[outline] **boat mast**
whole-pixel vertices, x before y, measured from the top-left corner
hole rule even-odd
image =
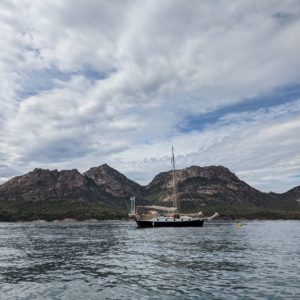
[[[175,163],[174,152],[174,148],[172,145],[172,157],[171,161],[173,166],[173,208],[174,206],[177,210],[178,213],[179,211],[179,205],[178,201],[176,185],[175,168]]]
[[[129,216],[133,216],[136,215],[137,211],[136,213],[136,208],[135,201],[136,197],[134,196],[130,198],[131,205],[131,209],[129,215]]]

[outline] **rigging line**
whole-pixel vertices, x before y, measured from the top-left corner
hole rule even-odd
[[[130,210],[129,206],[126,199],[123,198],[123,202],[124,201],[126,205],[128,210]]]
[[[172,156],[171,161],[173,165],[173,206],[177,208],[177,212],[179,212],[179,204],[177,192],[176,185],[176,181],[175,166],[174,149],[173,145],[172,148]]]

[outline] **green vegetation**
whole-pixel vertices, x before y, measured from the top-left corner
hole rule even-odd
[[[221,219],[271,219],[269,220],[276,219],[296,219],[300,220],[300,211],[282,209],[278,208],[278,209],[258,207],[259,206],[235,205],[228,206],[223,205],[219,205],[212,208],[202,208],[203,213],[207,216],[212,215],[216,210],[219,214]]]
[[[300,220],[300,210],[297,211],[277,208],[277,209],[263,207],[253,206],[241,205],[236,206],[230,206],[226,207],[224,206],[216,207],[216,209],[219,213],[221,218],[230,219],[267,219],[271,220],[282,219],[291,219]]]
[[[114,219],[121,219],[128,218],[128,211],[123,209],[110,208],[94,203],[90,203],[67,200],[63,201],[38,201],[26,202],[22,201],[0,202],[0,221],[9,221],[7,222],[22,221],[44,220],[48,221],[61,220],[68,218],[74,219],[79,221],[91,219],[103,220]],[[300,220],[300,211],[296,209],[294,210],[282,208],[269,208],[250,205],[226,205],[220,202],[201,205],[193,203],[193,201],[185,201],[182,206],[182,211],[189,212],[202,211],[205,216],[211,216],[215,211],[219,213],[221,219],[296,219]]]
[[[10,222],[17,221],[23,221],[44,220],[49,221],[58,220],[62,220],[66,218],[70,218],[78,220],[78,221],[90,219],[104,220],[111,219],[122,219],[127,217],[128,212],[120,209],[119,210],[108,208],[98,204],[78,202],[66,201],[28,202],[21,201],[13,202],[0,203],[0,221],[6,221]]]
[[[202,211],[206,217],[214,214],[215,212],[219,213],[221,219],[295,219],[300,220],[300,211],[298,208],[288,207],[266,207],[258,206],[247,204],[227,204],[215,201],[208,202],[204,203],[200,203],[196,201],[184,201],[182,204],[182,211],[189,212]]]

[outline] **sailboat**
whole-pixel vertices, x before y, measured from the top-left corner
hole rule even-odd
[[[209,220],[214,218],[218,216],[218,213],[216,213],[212,216],[208,218],[204,216],[202,212],[193,213],[185,214],[180,211],[180,200],[177,191],[176,177],[175,162],[174,152],[174,148],[172,145],[172,155],[171,162],[173,167],[172,174],[172,193],[173,207],[167,207],[158,205],[144,206],[136,206],[136,197],[130,197],[131,207],[129,217],[135,220],[139,228],[156,227],[199,227],[203,226],[205,220]],[[143,208],[143,210],[147,209],[149,210],[145,213],[138,212],[138,208]]]

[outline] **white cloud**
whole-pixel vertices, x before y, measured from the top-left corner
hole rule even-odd
[[[276,106],[281,113],[263,110],[236,115],[228,114],[201,132],[181,132],[178,126],[186,121],[186,117],[212,111],[263,95],[277,88],[299,84],[300,66],[299,56],[300,44],[297,38],[300,34],[300,1],[294,1],[188,1],[74,1],[23,1],[3,1],[0,5],[0,29],[2,48],[0,55],[1,96],[0,101],[0,178],[11,177],[11,170],[21,173],[29,170],[35,166],[61,168],[77,167],[82,170],[94,165],[107,162],[144,182],[148,181],[150,176],[166,167],[167,157],[156,160],[169,152],[170,144],[175,143],[183,157],[179,159],[181,166],[198,163],[224,164],[263,189],[275,188],[282,189],[289,186],[289,179],[283,180],[282,188],[268,176],[271,167],[283,171],[286,179],[297,174],[298,161],[295,136],[298,125],[294,119],[300,110],[285,106]],[[289,157],[290,170],[277,164],[285,155]],[[37,88],[36,76],[31,74],[41,74],[44,80],[42,88]],[[283,142],[275,151],[271,151],[279,137]],[[200,147],[203,159],[196,158]],[[48,74],[53,69],[59,76]],[[93,79],[90,75],[91,71],[97,74]],[[252,176],[259,173],[258,179]]]
[[[124,151],[115,157],[121,159],[120,164],[131,173],[138,177],[147,170],[148,178],[142,181],[145,185],[148,180],[158,172],[170,169],[170,159],[168,155],[170,151],[170,145],[175,145],[178,154],[177,163],[180,168],[192,165],[223,165],[228,167],[243,180],[261,190],[282,192],[298,184],[297,182],[299,174],[300,156],[297,150],[300,146],[299,134],[300,130],[300,99],[290,103],[276,106],[271,109],[263,109],[253,112],[245,112],[241,114],[226,115],[217,122],[208,126],[201,132],[196,131],[179,134],[165,141],[160,141],[150,145],[142,144]],[[146,152],[151,159],[144,160]],[[127,161],[132,162],[129,166]]]

